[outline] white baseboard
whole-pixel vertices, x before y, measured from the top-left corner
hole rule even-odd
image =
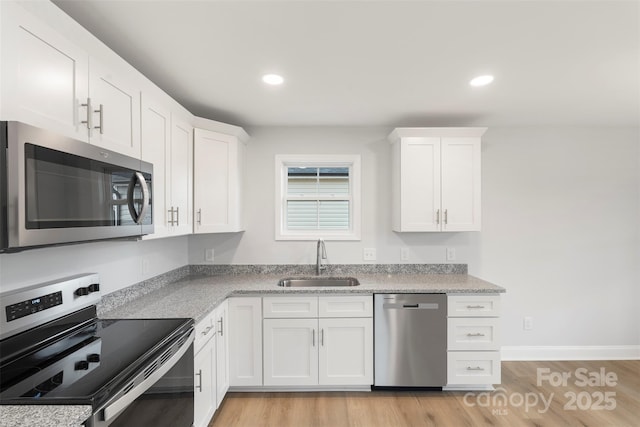
[[[501,349],[501,357],[503,361],[527,361],[550,360],[640,360],[640,345],[623,345],[621,346],[503,346]]]

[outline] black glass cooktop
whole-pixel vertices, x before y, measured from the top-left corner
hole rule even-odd
[[[30,331],[0,342],[0,404],[91,404],[96,408],[111,391],[120,387],[150,358],[159,353],[166,343],[171,342],[193,326],[193,319],[143,319],[109,320],[87,319],[69,332],[69,324],[75,324],[76,319],[67,319],[66,324],[54,323],[47,325],[38,331]]]

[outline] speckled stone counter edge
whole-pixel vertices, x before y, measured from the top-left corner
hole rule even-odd
[[[97,307],[99,316],[136,299],[146,294],[189,276],[231,275],[260,274],[276,274],[297,276],[306,275],[315,275],[315,265],[283,264],[285,265],[190,265],[179,268],[103,296]],[[341,276],[363,274],[467,274],[467,264],[328,264],[323,271],[323,275]]]

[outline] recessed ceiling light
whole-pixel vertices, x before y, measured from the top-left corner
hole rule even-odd
[[[472,79],[469,84],[472,86],[484,86],[490,84],[494,79],[495,78],[491,75],[481,75],[483,76],[479,76]]]
[[[262,77],[263,82],[270,85],[279,85],[283,83],[284,82],[284,78],[280,75],[276,74],[267,74]]]

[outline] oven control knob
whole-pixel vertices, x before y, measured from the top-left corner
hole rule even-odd
[[[83,287],[76,289],[75,294],[75,295],[80,296],[85,296],[89,294],[89,289],[85,287]]]
[[[99,284],[97,283],[92,283],[88,288],[88,290],[90,293],[99,291],[100,289]]]
[[[76,362],[75,366],[75,370],[88,370],[89,368],[89,362],[85,360],[81,360],[81,361]]]
[[[89,354],[87,357],[87,361],[90,363],[96,363],[100,362],[100,354],[95,353],[93,354]]]

